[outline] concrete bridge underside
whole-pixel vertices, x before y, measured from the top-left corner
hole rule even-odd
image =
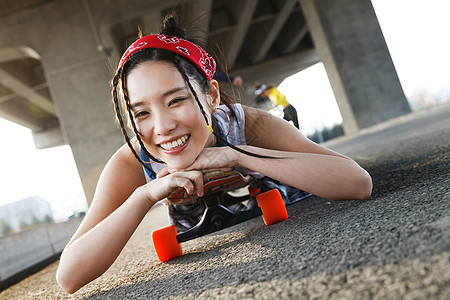
[[[110,82],[121,53],[135,39],[138,25],[148,33],[158,31],[161,17],[179,2],[171,0],[109,0],[101,1],[29,0],[25,1],[5,0],[0,3],[0,117],[31,128],[37,149],[66,144],[71,146],[88,202],[92,199],[98,177],[106,162],[115,150],[123,144],[123,139],[114,121],[113,109],[110,103]],[[279,83],[286,78],[320,61],[324,64],[344,121],[344,130],[349,133],[410,112],[372,6],[370,0],[192,0],[183,2],[182,9],[184,19],[205,34],[201,38],[207,43],[207,33],[222,46],[229,73],[242,75],[245,84],[240,91],[244,105],[254,99],[252,86],[255,81]]]

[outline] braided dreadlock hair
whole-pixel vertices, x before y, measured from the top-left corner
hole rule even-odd
[[[210,125],[204,109],[191,83],[192,80],[197,83],[203,93],[208,93],[210,88],[208,79],[189,61],[183,57],[167,50],[161,49],[146,48],[139,51],[130,56],[120,69],[118,69],[112,81],[112,98],[117,119],[126,142],[136,159],[154,176],[156,175],[154,171],[146,165],[131,143],[131,139],[128,134],[127,127],[131,128],[137,140],[142,151],[154,162],[164,163],[149,153],[144,144],[137,129],[130,106],[127,87],[127,75],[140,64],[146,61],[165,61],[173,64],[179,71],[185,80],[201,111],[207,125],[213,127],[213,133],[219,141],[235,150],[248,155],[263,158],[271,158],[246,151],[229,143],[219,134],[218,125],[214,117]],[[161,33],[166,35],[179,37],[183,39],[188,40],[186,31],[181,28],[177,25],[176,18],[172,13],[164,19]],[[219,91],[222,103],[226,105],[232,113],[231,117],[236,117],[234,112],[233,101],[223,91]],[[195,44],[200,43],[191,41]],[[127,122],[123,117],[126,116]]]

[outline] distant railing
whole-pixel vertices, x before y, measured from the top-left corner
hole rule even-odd
[[[26,277],[28,272],[30,274],[36,271],[37,267],[41,266],[47,262],[55,261],[80,224],[82,218],[77,218],[61,223],[52,223],[46,224],[14,234],[0,238],[0,290]]]

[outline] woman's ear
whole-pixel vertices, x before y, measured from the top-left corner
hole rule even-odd
[[[209,91],[208,100],[209,104],[213,110],[215,112],[220,104],[220,98],[219,85],[217,81],[213,79],[209,83],[210,90]]]

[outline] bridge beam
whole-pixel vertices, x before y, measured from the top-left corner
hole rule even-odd
[[[343,126],[346,133],[353,133],[361,129],[407,113],[411,111],[403,91],[370,0],[299,0],[317,51],[324,65],[330,81],[341,113],[344,121]]]
[[[251,53],[250,57],[251,57],[253,63],[257,63],[263,61],[269,51],[270,48],[275,41],[284,24],[285,24],[289,16],[297,1],[298,0],[288,0],[283,6],[275,21],[271,26],[268,32],[264,32],[264,36],[262,36],[259,43],[255,43],[253,48],[251,49]]]
[[[22,97],[51,115],[55,115],[54,107],[51,100],[41,95],[27,85],[22,82],[6,71],[0,69],[0,84],[7,87],[18,95]]]
[[[238,9],[240,13],[237,25],[233,35],[229,35],[227,40],[224,43],[224,53],[226,54],[227,62],[229,69],[233,68],[247,32],[252,20],[252,16],[259,1],[255,0],[246,0],[242,2],[238,2],[243,6]]]

